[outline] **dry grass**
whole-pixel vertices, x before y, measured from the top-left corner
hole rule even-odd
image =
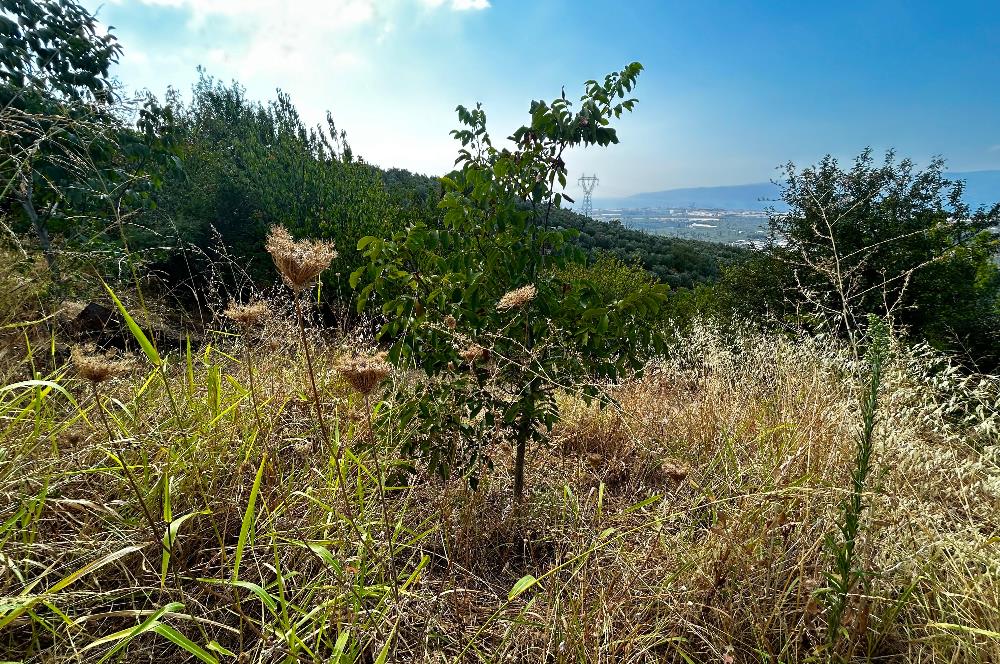
[[[832,529],[853,457],[863,373],[832,341],[697,329],[642,379],[611,388],[618,405],[601,410],[565,393],[552,446],[529,453],[528,498],[519,511],[510,504],[510,449],[498,444],[488,449],[497,464],[474,493],[457,478],[443,485],[397,455],[407,431],[386,431],[372,444],[364,401],[343,379],[352,354],[318,345],[314,371],[336,449],[323,447],[293,327],[272,319],[244,354],[234,341],[174,359],[165,371],[170,392],[147,371],[134,369],[101,385],[114,440],[102,428],[88,387],[64,366],[45,380],[0,393],[0,646],[4,658],[28,662],[98,661],[119,643],[118,661],[191,662],[193,655],[169,638],[169,628],[124,633],[153,617],[220,662],[373,661],[386,652],[386,661],[823,662],[824,609],[816,594],[830,565],[821,542]],[[1000,661],[1000,477],[995,378],[967,379],[945,369],[926,352],[899,352],[888,375],[879,427],[878,474],[859,554],[869,575],[845,621],[856,660],[939,662]],[[166,563],[121,469],[128,463],[162,529],[173,522]],[[23,356],[3,368],[7,384],[25,378]],[[258,414],[251,399],[247,362],[253,363]]]

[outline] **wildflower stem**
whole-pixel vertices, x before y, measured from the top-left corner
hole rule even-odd
[[[270,447],[270,431],[265,433],[260,413],[259,404],[255,383],[254,371],[247,336],[249,332],[249,328],[245,328],[243,348],[244,358],[248,373],[248,379],[252,404],[259,437],[263,435],[264,439],[262,444],[265,449]],[[282,475],[280,456],[275,450],[271,450],[270,458],[274,461],[276,468],[274,469],[275,479]]]
[[[386,540],[388,564],[392,581],[391,587],[396,604],[399,605],[398,576],[395,565],[393,539],[393,529],[390,524],[385,494],[384,482],[387,476],[383,473],[377,447],[377,442],[374,434],[372,414],[369,395],[365,393],[364,400],[367,417],[369,437],[377,475],[377,484]]]
[[[295,294],[294,298],[301,341],[306,361],[307,371],[310,381],[314,403],[321,434],[327,450],[333,449],[329,432],[325,422],[322,405],[315,377],[315,372],[305,328],[304,317],[301,305],[301,299]],[[339,476],[341,492],[344,503],[345,516],[357,534],[365,541],[355,521],[346,487],[346,479],[341,462],[342,458],[342,446],[338,444],[335,450],[335,463]]]
[[[874,447],[874,432],[879,390],[887,354],[888,329],[883,320],[869,315],[869,329],[870,343],[867,355],[869,378],[861,409],[862,429],[857,439],[855,462],[852,471],[850,493],[841,506],[842,513],[838,527],[840,538],[827,536],[826,545],[834,559],[834,572],[827,573],[828,613],[827,646],[831,655],[842,661],[837,649],[844,627],[844,618],[849,606],[850,594],[865,574],[856,564],[856,547],[862,528],[861,518],[865,508],[864,495],[871,470]]]
[[[153,543],[161,546],[166,553],[170,554],[172,550],[160,540],[156,521],[149,509],[132,471],[125,459],[123,450],[116,447],[115,451],[126,478],[132,490],[150,528]],[[90,382],[92,392],[99,415],[108,437],[108,444],[114,446],[115,438],[102,403],[98,387],[96,382]]]
[[[307,372],[309,379],[316,412],[322,438],[328,449],[332,448],[328,430],[326,426],[319,393],[315,378],[315,372],[304,323],[304,317],[301,306],[301,298],[294,296],[297,318],[303,350],[306,360]],[[313,450],[317,450],[315,444]]]

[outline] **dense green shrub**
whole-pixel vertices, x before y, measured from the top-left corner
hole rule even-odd
[[[829,156],[816,165],[799,170],[789,163],[781,194],[788,211],[771,211],[772,244],[764,253],[725,273],[723,289],[732,305],[756,315],[775,312],[781,319],[823,326],[854,340],[868,314],[887,317],[915,339],[926,340],[937,348],[959,352],[986,367],[996,366],[1000,344],[1000,272],[995,261],[1000,249],[1000,205],[971,211],[962,201],[963,184],[946,178],[943,160],[934,160],[923,171],[907,160],[897,162],[890,151],[882,164],[875,164],[870,151],[863,152],[848,169]]]
[[[328,115],[326,127],[307,128],[287,95],[280,93],[276,100],[263,104],[248,100],[239,84],[223,85],[204,75],[196,86],[191,104],[183,104],[175,97],[171,100],[177,116],[179,149],[186,176],[167,183],[159,198],[159,208],[146,219],[149,226],[176,232],[181,242],[209,251],[220,241],[256,281],[274,280],[273,267],[262,246],[269,227],[281,224],[298,236],[322,237],[333,241],[340,255],[325,277],[343,294],[347,289],[347,275],[360,261],[356,241],[366,235],[391,231],[395,215],[379,170],[355,158],[343,132],[339,132]]]

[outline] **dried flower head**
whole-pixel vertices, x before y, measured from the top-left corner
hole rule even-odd
[[[488,351],[477,344],[473,344],[459,353],[460,357],[467,363],[471,365],[488,358]]]
[[[92,347],[84,348],[74,347],[71,352],[72,360],[80,377],[95,384],[104,382],[122,373],[127,370],[127,364],[123,362],[114,360],[112,355],[95,352]]]
[[[457,321],[455,317],[451,315],[449,315],[444,318],[444,322],[447,328],[451,330],[456,329],[457,325]]]
[[[235,302],[231,302],[224,312],[224,315],[238,324],[245,327],[252,327],[261,324],[270,313],[270,309],[265,301],[259,300],[248,304],[240,304]]]
[[[666,477],[678,483],[683,481],[689,473],[689,469],[684,465],[666,459],[661,465],[660,469],[662,474]]]
[[[295,241],[286,229],[280,226],[274,226],[268,236],[265,247],[270,254],[284,281],[295,293],[299,293],[311,285],[316,278],[324,271],[337,256],[333,244],[328,242],[307,240]]]
[[[534,299],[537,293],[537,289],[532,283],[504,294],[497,304],[496,309],[501,312],[505,312],[509,310],[523,307]]]
[[[391,366],[386,362],[384,352],[373,356],[361,356],[342,363],[338,367],[338,371],[347,383],[358,392],[364,395],[370,394],[391,372]]]

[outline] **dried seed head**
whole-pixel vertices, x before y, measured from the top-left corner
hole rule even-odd
[[[497,311],[504,312],[509,310],[523,307],[534,299],[537,293],[537,288],[532,284],[530,284],[511,291],[503,295],[496,307]]]
[[[80,347],[74,347],[71,352],[72,360],[81,378],[96,384],[104,382],[122,373],[128,369],[126,363],[114,360],[109,355],[96,353],[93,348],[84,349]]]
[[[689,468],[681,464],[666,459],[661,465],[661,473],[666,477],[676,482],[681,482],[686,478],[689,473]]]
[[[373,356],[356,357],[339,365],[338,371],[347,383],[358,392],[364,395],[370,394],[391,373],[391,366],[386,362],[384,352]]]
[[[263,323],[264,319],[270,314],[270,309],[265,301],[260,300],[247,304],[240,304],[232,301],[224,312],[224,315],[238,324],[245,327],[252,327]]]
[[[477,344],[473,344],[459,353],[460,357],[467,363],[471,365],[488,358],[488,351]]]
[[[451,315],[445,316],[444,322],[447,328],[451,330],[456,329],[457,325],[457,321],[455,317]]]
[[[326,269],[337,255],[332,243],[320,241],[305,240],[296,242],[285,228],[276,226],[271,229],[265,245],[286,284],[296,293],[303,291]]]

